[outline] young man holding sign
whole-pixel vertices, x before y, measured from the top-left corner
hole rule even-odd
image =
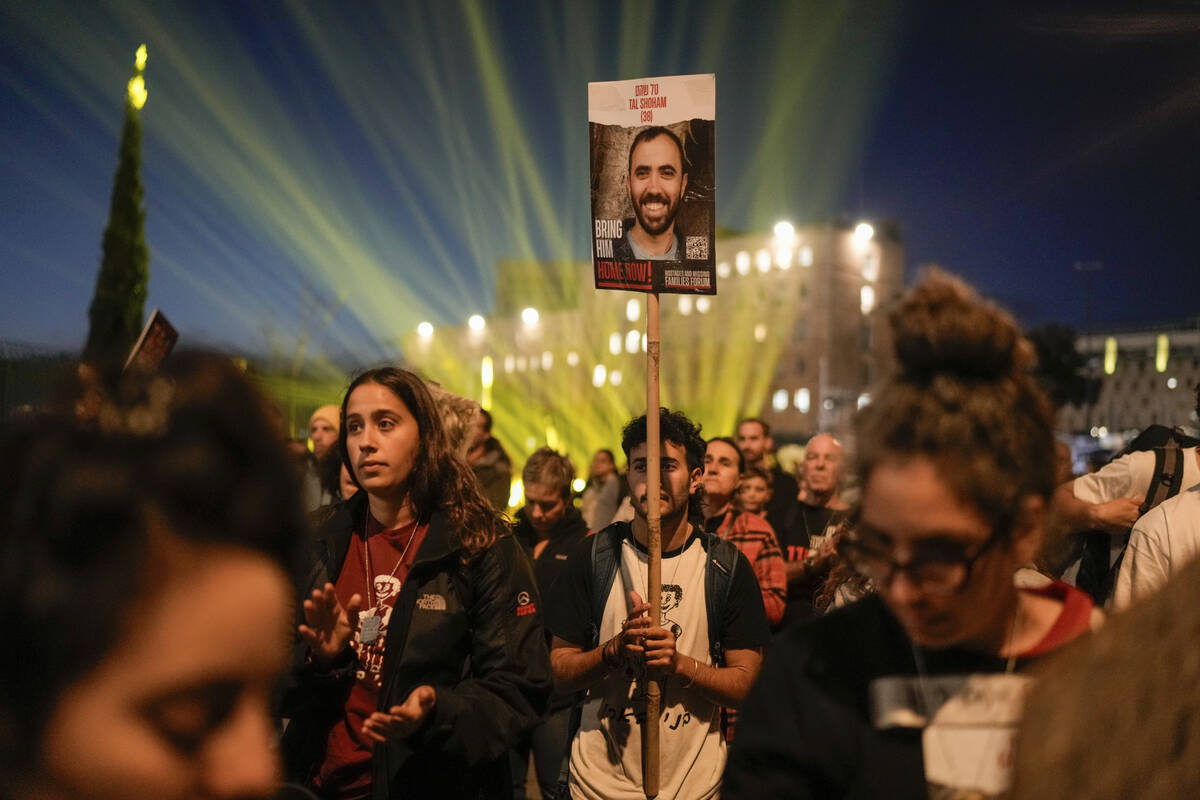
[[[752,567],[732,545],[691,525],[688,514],[698,497],[705,445],[696,426],[681,414],[664,411],[660,414],[663,619],[659,627],[651,627],[645,598],[647,582],[647,418],[634,419],[624,430],[622,445],[629,462],[629,483],[636,514],[632,523],[617,522],[580,544],[547,601],[547,622],[554,635],[550,660],[559,690],[589,690],[570,752],[570,797],[613,800],[642,798],[642,734],[646,707],[645,684],[647,670],[658,672],[663,691],[659,729],[662,797],[716,798],[725,757],[720,708],[738,706],[759,671],[762,649],[770,637],[759,588]]]

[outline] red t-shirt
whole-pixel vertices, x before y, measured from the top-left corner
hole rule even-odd
[[[429,526],[415,522],[387,531],[368,513],[365,538],[359,531],[353,534],[342,569],[335,583],[338,597],[345,603],[355,592],[362,596],[364,609],[359,613],[360,623],[350,642],[357,656],[357,674],[342,716],[334,725],[328,734],[325,760],[317,774],[316,783],[324,796],[341,800],[366,800],[370,796],[372,743],[362,732],[363,722],[377,710],[390,617],[397,597]],[[377,638],[369,643],[361,642],[362,621],[373,616],[382,618]],[[372,578],[370,587],[367,581],[369,563]]]

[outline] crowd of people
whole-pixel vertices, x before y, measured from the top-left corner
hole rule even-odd
[[[520,506],[508,514],[514,467],[485,410],[398,366],[357,374],[339,402],[313,411],[305,442],[288,441],[277,416],[240,370],[216,356],[177,354],[156,372],[113,375],[88,395],[5,428],[0,609],[13,647],[0,669],[0,797],[115,798],[643,798],[646,726],[657,726],[659,798],[1186,797],[1200,782],[1194,759],[1200,716],[1163,663],[1175,660],[1180,677],[1194,675],[1195,554],[1200,548],[1200,448],[1172,431],[1077,479],[1064,471],[1051,408],[1032,377],[1032,350],[1011,318],[954,278],[933,271],[892,307],[889,317],[897,364],[843,440],[825,431],[808,438],[797,475],[776,464],[770,425],[751,416],[709,438],[683,411],[660,409],[661,619],[650,619],[648,417],[626,420],[614,448],[595,451],[581,493],[570,457],[542,446],[522,464]],[[647,719],[651,680],[662,691],[658,719]]]

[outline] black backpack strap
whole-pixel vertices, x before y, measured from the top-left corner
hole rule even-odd
[[[1144,500],[1139,509],[1139,516],[1143,515],[1165,500],[1177,494],[1182,486],[1185,465],[1184,460],[1189,451],[1176,446],[1154,447],[1155,469]],[[1127,547],[1127,543],[1112,564],[1105,578],[1106,598],[1113,591]]]
[[[615,523],[592,535],[591,558],[592,570],[591,593],[591,618],[589,622],[589,628],[591,636],[591,649],[599,646],[599,628],[607,601],[621,558],[621,543],[624,537],[624,526],[620,523]]]
[[[706,588],[706,608],[709,638],[710,654],[713,666],[720,667],[724,665],[724,647],[722,639],[724,612],[727,607],[729,594],[738,560],[739,551],[732,543],[712,534],[704,534],[707,538],[707,554],[705,578]]]
[[[1155,457],[1155,470],[1144,501],[1138,512],[1143,515],[1163,501],[1177,494],[1182,487],[1184,471],[1184,450],[1178,447],[1155,447],[1154,451]]]

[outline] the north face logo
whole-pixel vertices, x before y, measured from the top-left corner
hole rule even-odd
[[[415,603],[418,609],[430,611],[445,611],[447,607],[446,599],[442,595],[426,593],[421,595]]]

